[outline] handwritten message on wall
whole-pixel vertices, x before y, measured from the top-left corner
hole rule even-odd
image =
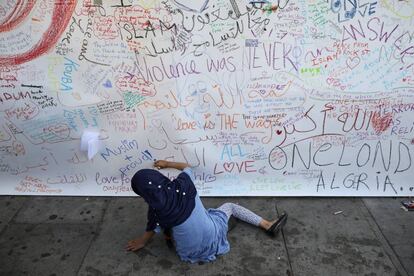
[[[414,5],[411,1],[379,0],[278,0],[259,2],[236,0],[84,0],[78,1],[4,0],[0,5],[0,194],[35,195],[74,195],[131,196],[130,179],[138,169],[151,167],[155,158],[192,164],[198,193],[207,196],[414,196]],[[80,149],[80,139],[84,130],[98,130],[103,147],[91,161]],[[165,174],[172,179],[178,171],[166,170]]]

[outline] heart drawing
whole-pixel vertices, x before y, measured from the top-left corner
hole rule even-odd
[[[346,62],[347,66],[351,69],[353,69],[357,66],[358,66],[360,62],[360,58],[357,56],[352,58],[351,57],[346,60]]]
[[[381,134],[382,133],[388,129],[391,125],[392,121],[392,113],[388,113],[382,116],[381,116],[379,112],[375,112],[373,116],[372,117],[372,126],[375,131],[376,131],[377,135]]]
[[[223,164],[223,169],[224,167],[225,171],[230,172],[232,172],[234,168],[235,164],[236,163],[232,162],[227,163],[227,162]]]

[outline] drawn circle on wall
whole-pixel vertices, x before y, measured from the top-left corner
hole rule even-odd
[[[0,33],[8,31],[13,29],[25,19],[29,14],[33,8],[35,1],[30,1],[18,0],[15,4],[8,12],[4,10],[4,17],[5,18],[0,21]]]
[[[287,155],[286,153],[281,147],[277,146],[270,151],[268,159],[269,165],[275,170],[281,170],[285,168],[287,164]]]
[[[34,43],[29,50],[20,53],[9,55],[0,55],[0,65],[18,65],[32,60],[44,54],[55,45],[68,24],[76,5],[76,0],[69,0],[67,1],[55,1],[51,20],[49,25],[38,41],[34,42]],[[30,14],[36,4],[37,0],[17,0],[12,8],[0,20],[0,35],[12,33],[22,23],[30,19],[31,19]]]

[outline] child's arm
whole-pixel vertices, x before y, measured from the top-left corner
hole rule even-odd
[[[152,237],[154,236],[155,232],[153,231],[147,231],[140,237],[136,239],[129,241],[127,246],[126,249],[128,251],[136,251],[143,248]]]
[[[190,165],[186,163],[177,162],[173,162],[162,160],[158,160],[154,162],[154,166],[158,168],[158,169],[169,168],[174,168],[182,171],[183,170],[187,167],[190,167]]]

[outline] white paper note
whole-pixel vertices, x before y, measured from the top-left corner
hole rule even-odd
[[[91,160],[98,152],[102,145],[102,143],[99,139],[99,135],[100,135],[99,131],[93,130],[84,130],[84,131],[81,138],[81,151],[87,151],[88,159]]]

